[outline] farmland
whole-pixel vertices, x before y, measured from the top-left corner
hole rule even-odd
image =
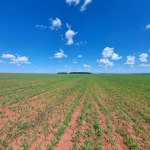
[[[130,149],[135,150],[150,150],[150,75],[69,75],[59,75],[37,74],[0,74],[0,149],[5,150],[67,150],[126,150]]]

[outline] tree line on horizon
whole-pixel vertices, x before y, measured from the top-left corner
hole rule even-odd
[[[59,72],[56,74],[93,74],[90,72],[69,72],[71,73],[63,72]]]

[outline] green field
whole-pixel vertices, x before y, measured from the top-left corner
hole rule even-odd
[[[150,150],[150,75],[98,75],[94,74],[88,75],[60,75],[38,74],[0,74],[0,150],[29,150],[52,150],[50,149],[59,150],[106,150]]]

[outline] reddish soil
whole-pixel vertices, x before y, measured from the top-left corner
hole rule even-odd
[[[54,129],[53,129],[52,125],[57,121],[58,117],[56,115],[58,113],[55,113],[55,116],[53,114],[52,118],[49,119],[50,124],[48,128],[48,131],[47,131],[49,135],[45,137],[44,133],[39,134],[38,138],[31,144],[29,149],[32,150],[36,149],[36,147],[40,147],[39,148],[44,150],[44,148],[45,150],[50,143],[51,143],[52,139],[54,136],[54,132],[56,132],[58,128],[58,127]],[[65,117],[61,118],[63,120],[60,122],[63,122],[64,118]]]
[[[142,123],[144,128],[146,129],[147,133],[149,136],[150,138],[150,125],[146,123]]]
[[[114,128],[113,129],[111,133],[111,137],[115,142],[115,147],[119,149],[120,150],[127,150],[127,148],[125,144],[124,143],[124,138],[118,134],[116,132],[116,126],[112,124],[110,125]],[[102,148],[105,150],[109,150],[113,149],[111,144],[108,142],[108,137],[109,139],[108,135],[107,135],[104,133],[102,139]],[[101,118],[99,122],[103,130],[105,133],[106,128],[107,130],[106,118],[102,111],[101,111],[97,105],[96,106],[99,111],[99,116],[101,116]],[[103,101],[102,98],[101,99],[98,93],[96,94],[99,100],[103,103],[105,102]],[[115,112],[114,112],[111,113],[115,118],[116,114]]]
[[[81,150],[83,146],[83,144],[85,141],[85,134],[86,130],[90,127],[89,126],[86,120],[83,120],[82,125],[80,128],[81,132],[80,130],[81,133],[79,138],[79,142],[78,145],[80,148]]]
[[[77,122],[77,120],[81,113],[83,105],[87,95],[87,93],[86,91],[82,99],[81,100],[79,107],[78,105],[72,116],[72,118],[65,132],[62,136],[60,141],[56,147],[55,150],[70,150],[70,148],[74,146],[73,138],[73,134],[77,132],[78,127]]]
[[[137,135],[134,129],[133,130],[134,122],[131,122],[129,126],[122,120],[122,124],[129,134],[130,136],[131,137],[135,140],[139,147],[143,149],[143,148],[147,147],[145,145],[145,141],[139,136],[137,136]]]
[[[62,104],[59,106],[56,105],[55,107],[57,107],[51,112],[51,116],[49,116],[49,120],[48,120],[50,124],[48,128],[48,132],[47,130],[48,136],[45,137],[44,133],[39,134],[38,138],[31,144],[29,149],[32,150],[37,148],[44,149],[42,150],[47,149],[48,145],[51,143],[54,136],[54,133],[57,132],[57,131],[59,127],[63,122],[65,118],[64,115],[65,115],[67,110],[65,108],[64,112],[59,115],[59,118],[58,116],[58,112],[59,110],[63,110],[62,105]],[[75,93],[72,93],[72,95],[67,96],[65,101],[68,101],[67,105],[71,105],[72,101],[72,100],[71,100],[73,96],[73,99],[77,96],[76,92],[74,96],[73,94]],[[60,122],[58,127],[53,128],[53,124],[60,118]]]
[[[94,104],[96,108],[99,115],[99,123],[102,128],[103,132],[102,137],[102,149],[105,150],[112,150],[111,144],[109,143],[108,142],[108,137],[105,133],[106,129],[107,129],[106,118],[102,111],[100,109],[97,103],[95,101]]]
[[[96,106],[97,111],[99,114],[100,120],[99,118],[99,123],[103,130],[104,132],[107,128],[106,119],[106,117],[100,109],[97,103],[95,103],[95,108]]]
[[[4,124],[8,122],[8,121],[12,121],[16,119],[20,116],[20,114],[15,112],[10,109],[6,107],[3,109],[4,116],[2,119],[0,116],[0,128],[2,128]]]
[[[22,143],[23,145],[24,135],[22,135],[22,136],[13,141],[11,144],[13,150],[23,150]]]
[[[111,123],[112,129],[111,133],[111,137],[115,142],[115,147],[119,150],[128,150],[128,147],[125,145],[124,140],[125,140],[124,137],[123,137],[119,134],[117,132],[117,124],[114,125],[114,123]],[[115,116],[115,114],[113,111],[112,115]]]

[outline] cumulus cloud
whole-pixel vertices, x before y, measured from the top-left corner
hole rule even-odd
[[[125,64],[134,65],[135,63],[135,56],[130,56],[132,55],[128,56],[127,55],[127,60]]]
[[[78,58],[82,58],[82,55],[78,55]]]
[[[48,19],[51,21],[52,25],[50,27],[53,31],[54,29],[57,30],[61,28],[62,24],[60,19],[58,18],[57,17],[54,21],[51,17],[51,19]]]
[[[145,67],[150,67],[150,64],[141,64],[138,66]]]
[[[114,48],[107,47],[105,48],[104,49],[102,53],[102,56],[105,57],[111,57],[112,53],[113,55],[114,49]]]
[[[20,55],[16,56],[15,56],[11,54],[2,54],[2,56],[1,57],[5,59],[9,59],[11,61],[9,63],[19,66],[22,64],[31,64],[31,62],[29,62],[28,57],[24,56],[18,56]]]
[[[104,58],[96,61],[101,65],[108,66],[114,66],[113,62],[111,62],[107,59],[109,58]]]
[[[81,6],[80,10],[82,13],[85,9],[86,10],[87,5],[93,1],[91,0],[85,0],[83,5]]]
[[[59,50],[61,51],[54,54],[54,58],[64,58],[62,57],[66,58],[67,56],[67,55],[63,53],[65,52],[61,49]]]
[[[15,65],[20,66],[22,64],[30,64],[32,63],[28,61],[28,57],[24,56],[19,56],[17,57],[13,59],[12,58],[10,63]]]
[[[148,54],[144,53],[143,53],[139,55],[139,58],[140,62],[147,62],[147,60]]]
[[[102,56],[105,58],[109,58],[110,56],[112,60],[118,60],[122,58],[122,56],[117,55],[119,54],[114,53],[114,48],[107,47],[105,48],[104,49],[102,53]]]
[[[78,5],[80,2],[80,0],[66,0],[66,3],[70,5],[73,3],[76,5]]]
[[[1,57],[5,59],[14,59],[16,57],[14,55],[10,54],[2,54],[2,56]]]
[[[112,60],[118,60],[122,58],[122,56],[119,56],[119,54],[114,53],[114,48],[113,48],[108,47],[104,48],[102,52],[102,56],[103,58],[99,60],[96,61],[102,66],[114,66],[114,63],[109,60],[108,58],[110,58]]]
[[[146,29],[150,29],[150,24],[148,24],[147,26],[146,24]]]
[[[83,66],[86,68],[90,68],[90,65],[84,64]]]
[[[43,25],[35,25],[35,27],[43,29],[46,29],[47,27]]]
[[[72,45],[74,43],[73,38],[77,33],[78,32],[74,32],[72,29],[71,31],[71,25],[70,27],[67,23],[66,25],[68,29],[68,30],[65,34],[65,36],[68,41],[67,40],[67,45]]]
[[[112,57],[111,55],[112,60],[117,60],[122,59],[122,56],[117,55],[119,54],[113,53],[112,52]]]

